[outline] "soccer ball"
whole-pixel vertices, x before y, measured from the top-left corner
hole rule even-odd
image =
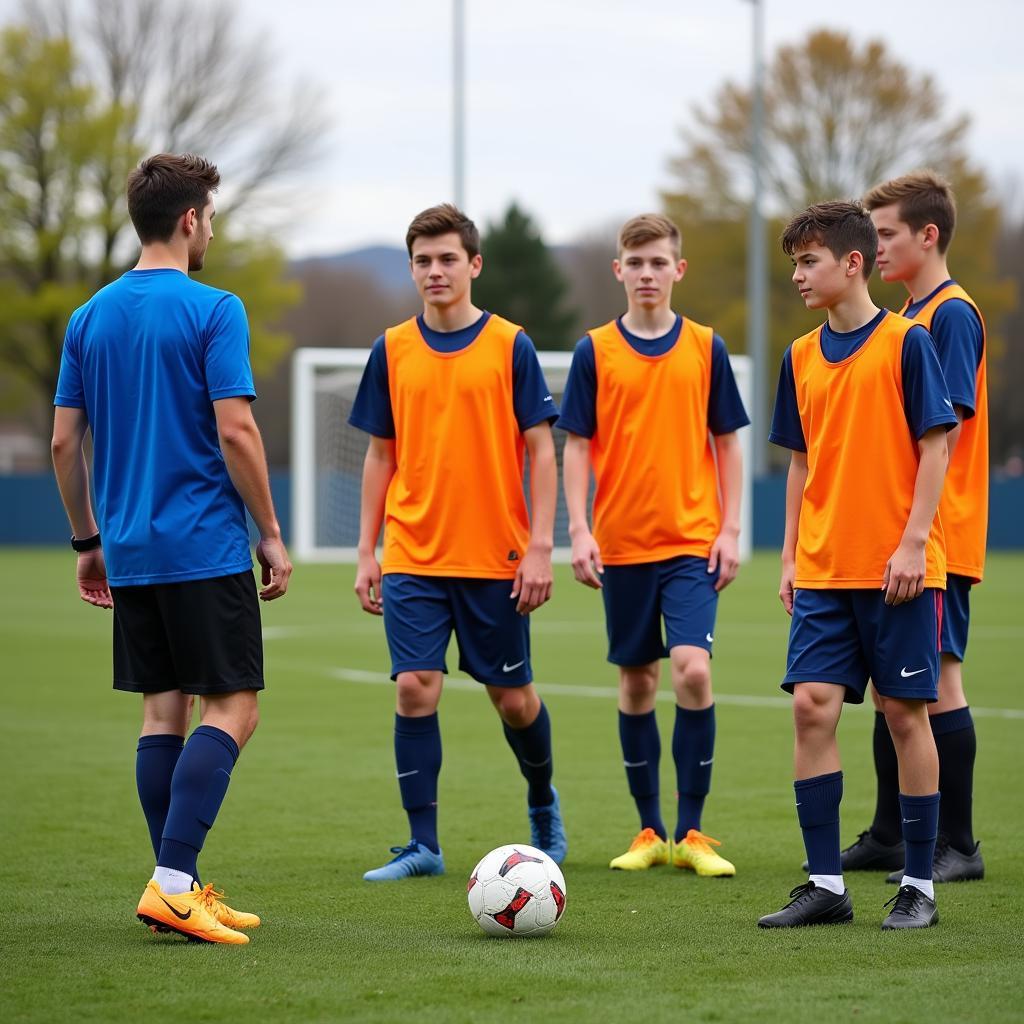
[[[467,883],[469,909],[477,923],[488,934],[502,936],[539,936],[550,932],[562,917],[566,901],[566,888],[564,878],[557,864],[542,851],[523,844],[512,844],[497,848],[484,856],[474,869]]]

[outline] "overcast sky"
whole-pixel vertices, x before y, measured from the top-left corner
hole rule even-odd
[[[751,4],[740,0],[467,0],[467,211],[482,225],[515,197],[537,217],[549,241],[564,242],[585,230],[658,205],[659,191],[672,183],[666,163],[679,149],[677,128],[688,121],[693,103],[706,101],[726,78],[746,84],[750,78]],[[268,32],[284,79],[304,75],[324,88],[333,125],[322,162],[305,178],[307,210],[282,240],[292,255],[333,252],[373,242],[400,244],[412,214],[451,195],[451,1],[367,0],[235,0],[250,29]],[[1024,171],[1024,4],[1018,0],[980,0],[954,5],[935,0],[857,0],[849,3],[766,0],[766,53],[820,26],[847,31],[860,41],[881,36],[906,65],[935,76],[953,111],[971,115],[970,150],[998,184]],[[9,15],[14,0],[0,0],[0,10]]]

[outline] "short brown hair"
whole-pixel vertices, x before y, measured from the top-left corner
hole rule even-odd
[[[938,251],[944,254],[950,245],[956,225],[956,206],[954,193],[949,182],[936,172],[929,169],[922,169],[884,182],[871,189],[864,198],[864,205],[870,211],[884,206],[897,205],[899,219],[908,225],[915,234],[929,224],[934,224],[938,230]]]
[[[127,198],[129,214],[142,244],[169,241],[182,214],[193,208],[201,214],[209,200],[210,193],[216,191],[220,183],[220,176],[216,166],[202,157],[188,153],[180,155],[161,153],[145,159],[129,174],[127,184]]]
[[[453,204],[445,203],[424,210],[418,214],[410,224],[406,237],[407,250],[411,259],[413,243],[420,238],[431,238],[450,233],[457,233],[464,248],[471,259],[480,253],[480,241],[479,232],[474,222]]]
[[[636,216],[627,221],[619,231],[618,242],[618,250],[620,254],[625,249],[633,249],[650,242],[665,238],[669,239],[675,250],[677,256],[681,256],[681,234],[676,224],[668,218],[659,214],[648,213]]]
[[[808,244],[818,244],[828,249],[837,260],[853,251],[859,251],[863,258],[863,276],[869,279],[876,258],[878,243],[877,232],[866,210],[858,201],[832,201],[812,205],[792,219],[785,229],[781,239],[783,251],[790,256]]]

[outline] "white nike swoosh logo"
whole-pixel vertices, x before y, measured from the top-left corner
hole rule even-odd
[[[418,770],[413,770],[402,773],[397,773],[396,778],[400,779],[401,778],[410,776],[416,774],[420,771]]]
[[[901,678],[908,678],[921,673],[927,671],[927,667],[917,670],[911,671],[907,671],[906,667],[901,668]]]
[[[906,818],[902,819],[903,823],[911,823],[918,822],[923,819],[904,819]]]
[[[705,761],[703,760],[699,761],[699,765],[702,766],[706,766],[712,764],[713,760],[713,758],[712,758]]]
[[[646,766],[649,762],[646,760],[639,762],[634,762],[624,761],[623,763],[625,767],[629,768]]]
[[[707,632],[705,639],[706,639],[708,643],[712,643],[714,638],[713,638],[712,634],[708,633]]]
[[[945,404],[946,404],[952,409],[954,408],[953,403],[948,399],[944,399]]]
[[[525,659],[524,659],[512,665],[504,662],[502,669],[503,673],[508,673],[521,666],[525,663]]]

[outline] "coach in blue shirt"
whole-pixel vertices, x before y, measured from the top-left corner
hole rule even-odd
[[[201,270],[213,234],[214,194],[221,180],[216,167],[200,157],[161,154],[143,161],[127,180],[128,210],[143,247],[138,264],[75,311],[68,325],[57,388],[52,453],[58,485],[72,528],[80,596],[94,606],[114,609],[114,688],[143,694],[143,723],[136,764],[138,790],[158,864],[136,911],[154,930],[173,930],[198,940],[243,944],[260,918],[227,908],[213,888],[199,884],[196,860],[225,795],[233,765],[257,723],[257,692],[264,687],[261,627],[245,514],[247,507],[261,534],[256,554],[262,568],[263,601],[285,594],[291,570],[272,503],[262,442],[249,405],[255,397],[248,352],[249,334],[245,309],[237,296],[191,281],[189,272]],[[94,519],[83,441],[88,430],[93,437]],[[195,695],[201,695],[202,721],[185,742]]]

